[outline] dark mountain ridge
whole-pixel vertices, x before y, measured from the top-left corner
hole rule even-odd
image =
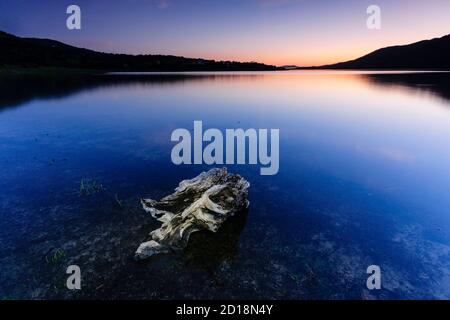
[[[450,70],[450,34],[440,38],[436,38],[429,40],[425,40],[406,45],[393,46],[379,49],[357,59],[345,62],[317,67],[311,67],[318,69],[367,69],[390,70],[404,70],[408,69],[419,70]]]
[[[278,69],[274,66],[253,62],[218,61],[202,59],[188,58],[170,55],[134,55],[105,53],[71,46],[58,41],[46,39],[24,38],[19,37],[0,31],[0,67],[41,68],[57,68],[82,69],[108,71],[236,71],[273,70]]]

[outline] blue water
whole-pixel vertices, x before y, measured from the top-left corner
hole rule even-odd
[[[114,298],[118,299],[197,298],[343,299],[450,299],[450,149],[450,77],[448,73],[292,71],[293,72],[145,74],[0,79],[0,299]],[[144,262],[134,262],[133,253],[149,232],[160,225],[139,207],[139,197],[159,198],[172,192],[180,180],[193,177],[213,166],[172,164],[170,134],[176,128],[193,129],[193,120],[202,120],[204,128],[280,129],[280,170],[276,176],[261,176],[256,165],[228,165],[229,172],[242,174],[251,184],[249,210],[233,219],[217,234],[203,233],[193,236],[184,253],[158,256]],[[82,290],[74,292],[65,288],[67,265],[78,264],[82,272]],[[382,289],[367,290],[368,265],[379,265],[382,273]],[[102,186],[98,193],[79,195],[80,180],[93,181]]]

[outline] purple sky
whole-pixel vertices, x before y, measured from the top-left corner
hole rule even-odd
[[[208,0],[130,0],[126,1],[94,0],[1,0],[0,5],[0,30],[23,36],[53,38],[73,45],[107,52],[169,54],[225,60],[256,61],[279,65],[289,64],[306,65],[318,65],[352,59],[384,46],[409,43],[450,33],[450,0],[336,0],[332,1],[318,0],[231,0],[224,1]],[[82,14],[82,30],[70,31],[65,27],[66,9],[69,4],[79,4]],[[366,9],[371,3],[382,7],[382,30],[369,30],[366,26]]]

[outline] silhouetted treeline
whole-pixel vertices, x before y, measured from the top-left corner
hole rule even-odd
[[[0,31],[0,67],[12,67],[31,68],[42,67],[83,69],[109,71],[236,71],[273,70],[277,67],[254,62],[243,63],[227,61],[219,61],[200,59],[187,58],[168,55],[134,55],[103,53],[91,50],[74,47],[57,41],[45,39],[23,38],[17,37]]]

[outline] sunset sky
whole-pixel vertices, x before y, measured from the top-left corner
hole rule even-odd
[[[327,64],[352,59],[379,48],[391,45],[412,43],[416,41],[450,34],[450,0],[336,0],[332,1],[318,0],[231,0],[224,1],[208,0],[134,0],[122,1],[100,0],[39,0],[1,0],[0,5],[0,30],[20,36],[50,38],[73,45],[108,52],[139,54],[169,54],[220,60],[256,61],[276,65],[296,64],[302,66]],[[66,7],[71,4],[80,5],[82,14],[82,30],[67,30],[66,25]],[[371,3],[381,7],[382,19],[382,30],[370,30],[366,28],[367,8]]]

